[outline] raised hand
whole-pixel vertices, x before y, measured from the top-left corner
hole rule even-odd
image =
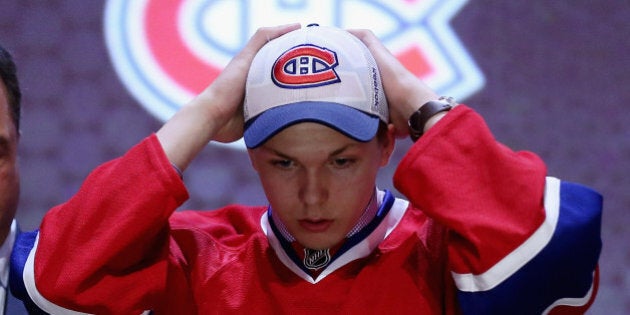
[[[245,84],[249,68],[252,61],[259,49],[271,40],[293,30],[300,28],[300,24],[290,24],[272,27],[265,27],[258,29],[245,46],[228,64],[218,77],[203,91],[189,103],[182,107],[157,133],[158,138],[169,160],[180,169],[184,170],[201,149],[210,141],[230,142],[239,139],[243,133],[243,119],[242,106],[245,90]]]

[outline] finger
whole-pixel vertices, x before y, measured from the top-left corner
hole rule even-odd
[[[258,50],[268,42],[276,38],[289,32],[300,28],[302,26],[298,23],[293,23],[289,24],[281,25],[269,27],[262,27],[257,30],[246,45],[243,50],[247,53],[251,53],[255,54]]]
[[[226,66],[220,75],[215,81],[216,85],[221,85],[222,82],[226,81],[229,88],[240,88],[245,79],[247,72],[254,57],[261,47],[265,45],[267,41],[276,38],[293,30],[295,30],[301,27],[299,23],[292,23],[294,24],[289,24],[270,27],[263,27],[258,29],[245,46]],[[240,93],[234,95],[240,95]]]
[[[382,46],[384,47],[381,42],[378,38],[371,30],[365,29],[348,29],[347,31],[352,34],[360,40],[367,46],[369,47],[376,46]]]
[[[258,51],[269,41],[289,32],[300,28],[301,27],[299,23],[292,23],[294,24],[289,24],[270,27],[263,27],[258,29],[239,53],[230,61],[226,67],[226,69],[242,69],[236,73],[244,72],[245,74],[249,68],[251,62]]]

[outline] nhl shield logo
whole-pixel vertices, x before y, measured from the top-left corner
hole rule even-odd
[[[329,249],[313,250],[315,249],[304,248],[304,258],[303,263],[305,267],[311,270],[318,270],[326,266],[330,262],[331,258]]]
[[[479,90],[484,84],[483,76],[449,25],[450,20],[468,0],[303,0],[295,1],[273,0],[108,0],[105,5],[104,24],[106,44],[114,68],[127,89],[143,107],[160,120],[165,121],[213,81],[228,62],[244,45],[258,27],[298,22],[304,26],[310,23],[348,28],[367,28],[372,30],[404,65],[439,94],[453,96],[461,100]],[[335,72],[333,65],[325,62],[317,66],[330,66],[334,71],[322,71],[321,75],[330,75]],[[239,149],[245,149],[242,140],[227,146]],[[299,65],[288,63],[285,71],[293,71],[290,67]],[[329,52],[321,51],[323,57]]]

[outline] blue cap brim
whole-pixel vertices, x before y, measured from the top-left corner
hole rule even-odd
[[[361,111],[345,105],[331,102],[320,102],[307,101],[275,107],[268,110],[246,123],[244,134],[244,141],[247,148],[256,148],[273,136],[291,125],[302,122],[315,122],[328,126],[357,141],[366,142],[374,138],[378,129],[380,119],[376,116],[370,115]]]

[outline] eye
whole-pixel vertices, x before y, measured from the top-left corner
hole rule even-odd
[[[11,149],[9,141],[6,137],[0,137],[0,159],[4,159],[9,157],[11,152]]]
[[[332,164],[336,167],[339,168],[343,168],[348,167],[353,164],[355,160],[354,159],[346,158],[336,158],[332,160]]]
[[[278,159],[280,160],[275,160],[271,161],[271,164],[276,167],[283,169],[287,169],[292,167],[295,163],[291,160],[287,159]]]

